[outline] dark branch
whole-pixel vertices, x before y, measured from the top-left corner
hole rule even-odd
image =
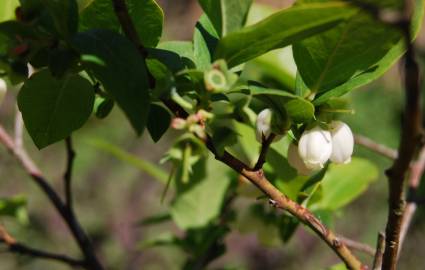
[[[398,151],[399,155],[390,169],[387,170],[389,186],[389,209],[386,230],[386,242],[382,268],[387,270],[395,270],[397,266],[397,262],[402,221],[406,203],[404,199],[404,185],[406,174],[421,142],[421,137],[422,131],[421,124],[422,120],[421,105],[421,89],[419,79],[419,67],[415,59],[415,52],[410,31],[410,19],[406,12],[405,17],[401,20],[399,24],[404,36],[407,50],[404,56],[404,85],[406,98],[404,112],[404,116],[401,133],[401,140]],[[406,0],[406,9],[409,7]]]
[[[266,161],[266,159],[267,153],[270,147],[270,146],[276,137],[276,135],[272,133],[263,141],[261,148],[260,154],[258,159],[253,169],[255,171],[261,169]]]
[[[381,270],[382,264],[383,255],[385,248],[385,234],[382,232],[381,231],[378,235],[376,252],[374,258],[373,266],[372,270]]]
[[[14,142],[1,125],[0,126],[0,143],[4,145],[8,151],[12,153],[27,173],[34,181],[49,199],[52,204],[56,209],[70,230],[80,249],[84,255],[85,261],[85,268],[93,270],[103,270],[103,267],[98,260],[96,256],[91,242],[79,223],[77,219],[73,213],[66,205],[44,177],[42,173],[29,157],[23,148],[17,148]]]
[[[409,187],[407,197],[406,196],[407,205],[403,215],[402,222],[400,230],[399,247],[398,256],[399,257],[404,241],[410,226],[411,222],[416,211],[418,205],[424,202],[425,200],[417,197],[417,190],[419,187],[425,168],[425,148],[424,146],[420,152],[418,160],[414,162],[411,168],[409,178]]]
[[[32,248],[25,245],[18,243],[14,243],[16,244],[8,245],[8,251],[12,253],[15,253],[31,257],[42,259],[53,260],[67,264],[74,267],[79,267],[83,268],[85,267],[85,263],[84,261],[69,257],[65,255],[48,252]]]
[[[73,207],[72,206],[72,174],[74,161],[76,153],[75,152],[73,148],[72,139],[73,138],[69,137],[65,139],[66,149],[66,168],[64,176],[65,196],[65,203],[68,208],[72,211]]]
[[[23,244],[19,243],[11,236],[8,233],[1,225],[0,228],[0,242],[6,245],[9,252],[23,255],[36,258],[43,259],[53,260],[65,263],[75,267],[84,267],[84,261],[69,257],[65,255],[54,253],[48,252],[41,250],[35,249]]]

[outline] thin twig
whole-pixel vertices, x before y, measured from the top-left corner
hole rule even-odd
[[[65,196],[65,203],[68,208],[72,211],[73,208],[72,203],[72,174],[74,161],[76,153],[75,152],[73,148],[72,139],[70,136],[65,139],[66,151],[66,168],[64,176]]]
[[[4,228],[0,225],[0,243],[4,243],[6,245],[9,252],[37,258],[42,259],[52,260],[64,263],[74,267],[84,267],[85,263],[84,261],[77,259],[64,255],[45,251],[33,248],[21,243],[18,243],[14,238],[10,236]]]
[[[348,247],[354,250],[356,250],[362,252],[371,256],[374,256],[376,252],[376,250],[372,247],[367,244],[356,241],[345,237],[340,235],[339,238],[341,241],[343,243]]]
[[[314,216],[310,211],[290,199],[279,191],[276,187],[271,184],[265,176],[262,170],[254,171],[245,164],[226,151],[221,156],[217,154],[211,139],[208,135],[205,143],[209,150],[214,154],[216,159],[224,163],[237,172],[244,176],[255,185],[274,202],[276,207],[287,211],[297,218],[301,222],[311,228],[321,239],[325,241],[344,262],[349,269],[355,269],[360,270],[368,267],[363,265],[339,239],[335,234],[324,226],[319,219]],[[127,36],[141,52],[142,56],[146,56],[140,48],[144,48],[139,39],[134,37],[138,34],[130,17],[124,0],[113,0],[115,12],[121,24],[122,29]],[[171,102],[164,102],[167,106],[172,112],[176,114],[188,115],[178,105]]]
[[[385,234],[382,232],[381,231],[378,235],[376,252],[374,256],[374,260],[372,270],[381,270],[382,265],[382,261],[385,248]]]
[[[418,201],[416,197],[416,193],[418,188],[420,184],[421,179],[425,169],[425,147],[423,147],[419,155],[418,160],[414,162],[414,163],[411,167],[409,179],[409,188],[407,197],[408,201],[406,207],[403,217],[400,231],[399,246],[398,257],[400,256],[401,250],[403,245],[409,228],[412,220],[417,208]]]
[[[22,148],[23,142],[23,121],[21,112],[17,109],[15,117],[15,119],[14,134],[15,138],[14,142],[17,148]]]
[[[272,134],[269,135],[262,143],[259,157],[253,169],[255,171],[261,169],[266,161],[266,159],[267,153],[270,147],[270,146],[276,137],[276,135],[272,133]]]
[[[406,98],[404,112],[404,117],[401,132],[401,139],[398,151],[399,155],[391,168],[387,170],[389,186],[389,206],[386,230],[386,242],[382,268],[386,270],[395,270],[397,266],[397,261],[402,220],[405,209],[404,190],[404,184],[406,173],[408,172],[410,163],[412,161],[421,142],[422,127],[421,126],[422,119],[421,106],[421,90],[419,78],[419,67],[415,59],[415,51],[412,42],[410,28],[411,25],[410,20],[411,13],[409,9],[412,5],[406,0],[404,15],[399,24],[400,28],[403,32],[407,50],[404,56],[404,85]]]
[[[367,137],[360,135],[356,134],[354,137],[355,141],[355,143],[364,147],[383,156],[393,160],[397,158],[397,151],[389,147],[382,144],[378,143]]]
[[[0,124],[0,143],[4,145],[8,151],[12,153],[27,173],[45,194],[61,216],[70,230],[80,249],[84,255],[86,268],[94,270],[103,270],[103,267],[98,260],[96,256],[90,240],[82,228],[74,214],[65,204],[56,192],[50,185],[38,167],[34,163],[23,148],[17,148],[13,140]]]

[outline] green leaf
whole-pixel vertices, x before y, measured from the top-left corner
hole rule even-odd
[[[14,217],[18,219],[22,224],[27,224],[28,222],[28,215],[26,210],[27,200],[25,197],[19,195],[17,196],[6,198],[0,198],[0,216],[5,216]]]
[[[315,107],[312,103],[304,99],[298,98],[299,99],[294,99],[287,102],[284,106],[287,113],[290,118],[296,123],[305,123],[309,121],[314,118]]]
[[[205,178],[190,189],[178,196],[171,208],[171,215],[178,226],[183,229],[196,228],[203,227],[219,215],[226,192],[231,182],[226,173],[230,170],[225,166],[213,160],[210,160],[207,173]]]
[[[267,103],[276,107],[281,107],[279,104],[283,105],[288,116],[296,123],[304,123],[314,118],[315,108],[311,102],[291,93],[282,90],[265,88],[265,87],[253,85],[249,85],[249,90],[253,96],[262,96],[266,97],[263,101]]]
[[[155,0],[132,0],[128,2],[129,12],[140,38],[143,45],[147,47],[155,47],[159,42],[162,34],[164,15],[162,10]]]
[[[335,210],[344,206],[356,198],[364,192],[370,184],[378,178],[378,170],[375,165],[367,160],[358,158],[353,158],[349,164],[341,165],[330,164],[329,168],[327,173],[322,181],[323,198],[316,204],[311,206],[312,209],[320,209]]]
[[[183,41],[169,41],[160,43],[157,48],[149,50],[149,58],[155,58],[168,67],[171,71],[176,72],[180,71],[184,69],[190,69],[195,68],[195,60],[193,52],[193,45],[191,42]]]
[[[259,22],[253,25],[228,35],[219,42],[215,55],[215,59],[223,58],[227,61],[229,66],[235,66],[275,49],[284,47],[298,41],[329,29],[351,16],[355,13],[355,9],[349,8],[346,4],[337,2],[331,3],[315,3],[295,6],[278,12]]]
[[[259,150],[261,146],[257,141],[255,135],[255,131],[252,127],[242,123],[234,122],[234,128],[235,132],[239,135],[237,139],[237,143],[227,149],[229,152],[237,157],[249,166],[254,166],[258,158]]]
[[[248,12],[253,1],[251,0],[234,0],[230,1],[226,0],[198,0],[201,6],[211,21],[219,35],[223,37],[229,33],[242,28],[245,24]]]
[[[197,68],[201,70],[206,70],[210,68],[212,60],[212,55],[217,45],[218,41],[218,35],[214,29],[212,24],[206,15],[202,15],[197,23],[195,27],[193,40],[194,54],[194,58]]]
[[[88,141],[89,144],[103,151],[112,155],[118,159],[137,168],[142,171],[146,173],[163,184],[167,184],[168,174],[164,170],[155,164],[148,161],[142,159],[138,156],[127,152],[123,150],[119,147],[101,139],[95,139]]]
[[[155,0],[128,0],[127,4],[130,16],[134,23],[137,32],[144,46],[149,47],[155,47],[161,38],[163,25],[163,12]],[[108,29],[114,31],[119,32],[121,28],[117,18],[115,14],[111,0],[94,0],[82,13],[80,16],[80,32],[94,28]]]
[[[92,86],[89,81],[78,75],[71,75],[61,79],[54,78],[47,69],[36,73],[27,80],[23,86],[18,96],[18,104],[19,108],[22,113],[25,125],[31,137],[38,148],[43,148],[53,143],[66,138],[74,131],[80,128],[88,119],[92,111],[94,100],[94,91]]]
[[[116,33],[106,30],[94,30],[89,32],[79,33],[74,39],[74,44],[81,54],[93,55],[102,60],[106,65],[101,65],[91,62],[86,62],[85,66],[89,68],[110,94],[125,113],[127,117],[138,134],[142,133],[146,124],[149,110],[150,98],[146,65],[144,60],[132,43],[122,36]]]
[[[114,31],[119,31],[120,25],[116,16],[114,12],[113,7],[112,1],[108,0],[93,0],[89,5],[85,4],[85,8],[80,15],[79,26],[79,31],[84,31],[95,28],[108,29]]]
[[[1,5],[3,6],[0,9],[0,22],[1,22],[13,19],[15,18],[15,10],[19,5],[19,0],[3,0]]]
[[[95,114],[97,118],[102,119],[106,118],[110,113],[112,110],[114,106],[114,102],[112,99],[108,98],[106,98],[96,97],[95,102]]]
[[[401,39],[401,33],[393,27],[384,24],[377,21],[364,11],[360,11],[345,22],[340,24],[335,28],[319,35],[314,36],[295,44],[293,48],[294,56],[300,75],[307,86],[314,92],[325,92],[347,81],[359,71],[361,72],[366,70],[384,57],[387,52]]]
[[[51,16],[52,16],[54,24],[56,30],[59,35],[63,35],[64,38],[68,38],[72,35],[76,33],[78,29],[78,5],[76,0],[41,0],[44,6],[48,11]]]
[[[159,105],[153,104],[152,104],[150,109],[147,127],[153,141],[156,142],[160,140],[160,139],[167,130],[169,128],[171,121],[171,116],[169,112],[163,107]]]
[[[333,97],[337,97],[342,95],[354,89],[369,83],[375,80],[383,75],[388,69],[394,65],[405,52],[404,40],[400,40],[396,45],[392,47],[384,57],[366,70],[356,75],[346,82],[326,92],[319,94],[313,102],[314,105],[319,105],[325,102],[329,99]],[[411,33],[414,38],[418,35],[422,22],[424,14],[424,0],[416,0],[416,4],[413,15],[412,20]]]

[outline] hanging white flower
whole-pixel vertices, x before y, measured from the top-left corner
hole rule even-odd
[[[340,121],[333,121],[330,125],[331,130],[332,146],[332,153],[330,159],[332,162],[340,164],[345,164],[350,162],[354,147],[354,139],[353,134],[351,130],[348,125]]]
[[[300,156],[298,150],[298,146],[293,143],[289,145],[287,157],[288,159],[288,163],[295,169],[296,169],[299,174],[304,175],[310,175],[312,172],[305,164],[301,157]]]
[[[272,132],[271,121],[272,123],[272,116],[273,112],[269,109],[263,109],[258,115],[256,121],[256,138],[258,142],[262,143],[263,139],[267,139],[270,135]]]
[[[1,105],[6,95],[7,89],[7,85],[5,81],[4,80],[0,78],[0,105]]]
[[[318,125],[312,129],[304,131],[300,139],[298,146],[298,151],[301,158],[304,162],[307,168],[313,170],[321,169],[331,156],[332,150],[332,146],[331,135],[329,131],[321,129]]]

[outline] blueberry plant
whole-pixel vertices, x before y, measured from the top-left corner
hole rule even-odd
[[[203,12],[196,24],[192,41],[161,41],[164,17],[161,7],[153,0],[3,0],[0,5],[0,101],[6,94],[15,98],[19,110],[14,137],[0,122],[0,141],[52,203],[81,250],[81,259],[51,252],[18,242],[4,226],[0,226],[0,242],[9,252],[59,261],[71,266],[96,270],[109,268],[98,256],[89,236],[80,223],[73,207],[72,170],[75,153],[70,136],[92,117],[107,120],[112,108],[117,107],[124,113],[137,136],[147,132],[155,143],[170,129],[179,134],[163,159],[171,168],[167,176],[153,164],[144,165],[144,170],[166,185],[163,197],[173,196],[167,213],[144,220],[150,225],[172,221],[185,233],[153,238],[144,246],[169,245],[178,246],[187,256],[182,269],[203,269],[226,252],[224,238],[241,220],[242,214],[274,228],[275,237],[286,243],[302,224],[319,237],[342,261],[331,269],[396,269],[399,251],[416,205],[413,198],[425,165],[421,121],[419,71],[413,43],[422,23],[424,4],[422,0],[352,0],[348,1],[298,0],[291,7],[262,14],[252,0],[198,0]],[[403,78],[406,97],[398,152],[363,137],[357,137],[356,141],[393,160],[393,166],[386,171],[389,182],[388,218],[379,235],[373,261],[362,261],[352,252],[360,244],[341,236],[329,228],[335,213],[363,193],[379,173],[371,161],[352,156],[355,139],[351,127],[339,120],[340,114],[353,112],[343,95],[379,78],[400,59],[403,66]],[[27,153],[20,138],[22,122],[33,142],[40,150],[60,141],[65,141],[67,157],[63,195],[56,191]],[[14,197],[0,199],[0,216],[22,217],[23,200]],[[238,210],[234,202],[241,197],[249,198],[249,207]],[[410,188],[405,196],[406,182]],[[125,151],[115,148],[114,153]]]

